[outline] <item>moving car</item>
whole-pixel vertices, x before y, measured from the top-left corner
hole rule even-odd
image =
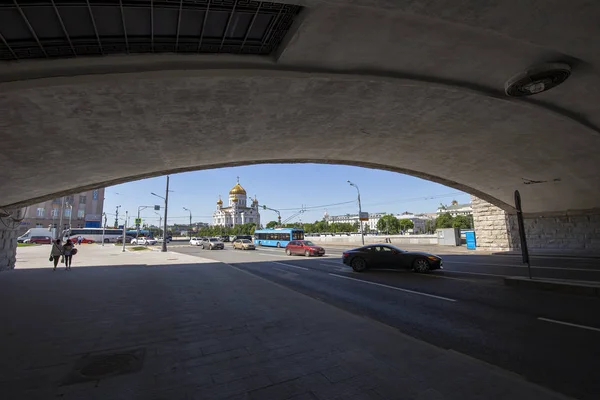
[[[255,246],[251,240],[247,239],[238,239],[233,242],[233,246],[234,250],[238,249],[247,250],[255,250]]]
[[[200,246],[202,242],[202,238],[194,237],[193,236],[190,240],[190,245],[193,245]]]
[[[205,238],[201,241],[200,245],[202,249],[216,250],[217,249],[224,249],[224,243],[217,238]]]
[[[125,239],[126,243],[131,243],[131,242],[133,238],[132,236],[126,235]],[[123,243],[123,236],[121,235],[116,238],[116,243]]]
[[[296,254],[305,255],[306,257],[313,256],[324,256],[325,252],[324,248],[316,245],[312,242],[307,240],[295,240],[290,242],[286,245],[286,249],[285,251],[287,255],[298,255]]]
[[[138,238],[133,238],[130,243],[134,245],[155,245],[157,242],[157,240],[153,238],[145,237],[140,237]]]
[[[389,244],[373,244],[350,250],[344,251],[342,257],[343,263],[351,267],[355,272],[362,272],[370,268],[387,268],[410,269],[420,273],[425,273],[433,270],[442,268],[442,259],[438,256],[423,252],[418,252],[406,251]]]
[[[250,235],[237,235],[230,237],[230,241],[233,242],[240,239],[246,239],[252,241],[253,241],[253,237]]]
[[[23,243],[38,244],[51,244],[52,240],[50,236],[31,236],[33,237],[24,240]]]
[[[95,243],[95,241],[94,240],[89,238],[83,237],[81,243],[84,244],[88,244]],[[69,238],[73,243],[78,243],[78,236],[73,236]]]

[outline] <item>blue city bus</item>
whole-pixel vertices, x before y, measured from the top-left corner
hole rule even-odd
[[[304,233],[303,229],[293,228],[277,228],[275,229],[268,229],[256,230],[254,233],[254,242],[256,246],[284,247],[292,240],[304,240]]]

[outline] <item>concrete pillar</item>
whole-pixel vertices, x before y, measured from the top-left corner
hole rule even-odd
[[[0,271],[11,270],[15,268],[16,259],[17,241],[17,229],[13,229],[3,223],[5,221],[0,221]]]
[[[493,251],[505,251],[514,250],[519,248],[519,240],[516,216],[508,214],[504,210],[474,196],[471,196],[474,227],[478,249]]]

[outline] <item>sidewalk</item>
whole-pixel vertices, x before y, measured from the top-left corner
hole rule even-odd
[[[0,359],[0,391],[3,399],[196,399],[309,400],[411,399],[426,400],[451,399],[561,399],[565,397],[530,383],[513,374],[452,351],[441,349],[402,334],[390,327],[344,311],[224,264],[180,254],[149,251],[120,253],[120,249],[90,245],[81,247],[71,271],[52,271],[47,260],[49,247],[19,248],[17,269],[0,274],[0,300],[4,306],[1,311],[0,340],[3,350]]]

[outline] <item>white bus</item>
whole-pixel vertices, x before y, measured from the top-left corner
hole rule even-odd
[[[103,228],[73,228],[65,238],[76,239],[80,236],[86,241],[92,241],[98,243],[102,243],[103,235]],[[108,228],[104,230],[104,242],[107,243],[112,242],[116,242],[118,237],[123,234],[123,229],[110,229]]]

